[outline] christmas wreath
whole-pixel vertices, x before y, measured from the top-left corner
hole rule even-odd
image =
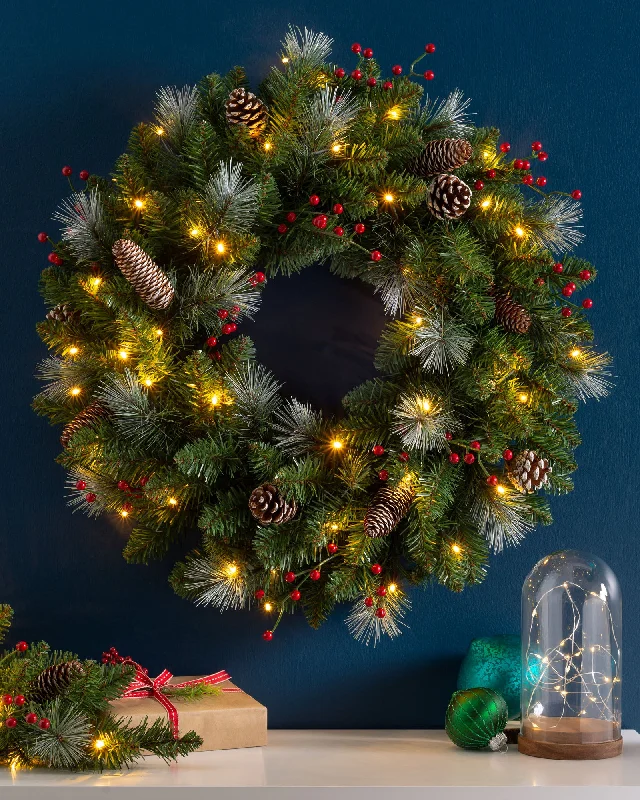
[[[593,266],[566,253],[579,242],[580,192],[545,192],[546,178],[531,171],[548,158],[538,141],[527,158],[513,160],[497,129],[472,126],[467,117],[468,102],[458,90],[441,101],[424,100],[417,63],[436,49],[429,44],[405,76],[399,64],[384,78],[370,48],[351,47],[358,64],[350,72],[327,62],[331,40],[322,34],[289,30],[280,57],[256,95],[248,90],[243,70],[205,77],[198,86],[159,91],[154,122],[137,125],[109,181],[80,172],[85,187],[63,203],[55,217],[63,227],[42,277],[42,292],[51,310],[37,329],[53,353],[40,367],[46,386],[34,401],[36,410],[63,426],[61,464],[69,471],[70,504],[90,514],[120,514],[131,531],[123,555],[132,562],[160,557],[182,533],[199,525],[203,545],[175,567],[170,579],[177,592],[201,604],[234,609],[253,604],[274,617],[263,637],[269,640],[283,615],[301,605],[311,625],[321,624],[338,601],[355,601],[347,624],[359,639],[398,633],[407,604],[406,586],[434,580],[456,591],[482,580],[489,552],[518,541],[538,524],[552,521],[542,492],[563,493],[571,490],[577,400],[606,395],[608,357],[591,349],[592,330],[585,313],[593,301],[569,299],[595,279]],[[330,419],[305,403],[281,397],[278,380],[256,361],[253,343],[238,329],[257,311],[264,282],[277,273],[290,274],[321,261],[341,277],[363,279],[375,288],[389,317],[376,356],[379,376],[347,394],[342,416]]]

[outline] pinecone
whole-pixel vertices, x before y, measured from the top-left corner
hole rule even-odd
[[[413,489],[409,487],[393,487],[385,486],[375,494],[365,516],[364,523],[365,534],[372,538],[387,536],[399,523],[408,511],[411,505],[414,494]]]
[[[447,138],[440,140],[432,141],[427,143],[422,153],[415,161],[413,165],[413,170],[417,175],[428,177],[445,173],[449,173],[465,164],[471,158],[473,151],[471,144],[464,139],[455,139]]]
[[[297,511],[297,506],[295,501],[287,501],[273,484],[264,484],[254,489],[249,500],[249,507],[253,516],[262,524],[266,525],[272,523],[277,524],[281,524],[290,520],[294,517]]]
[[[442,174],[436,177],[429,188],[428,192],[427,205],[432,214],[439,219],[454,219],[463,215],[469,207],[471,199],[471,190],[466,184],[454,175]]]
[[[49,311],[46,315],[46,319],[62,322],[69,322],[79,318],[80,312],[71,308],[68,304],[59,304]]]
[[[142,249],[132,240],[120,239],[113,244],[112,251],[117,266],[144,302],[151,308],[155,310],[162,310],[167,308],[171,303],[174,297],[174,290],[166,275]]]
[[[509,468],[509,476],[513,484],[524,494],[535,491],[548,482],[548,474],[553,471],[547,459],[539,458],[533,450],[524,450],[514,458]]]
[[[107,417],[108,413],[107,409],[99,401],[94,400],[64,427],[60,438],[61,444],[66,450],[73,435],[82,428],[86,426],[91,426],[96,424],[103,419]]]
[[[226,101],[226,118],[229,125],[240,124],[246,125],[251,137],[259,137],[266,126],[268,117],[267,108],[261,100],[251,92],[241,87],[233,90]]]
[[[84,669],[81,663],[75,659],[63,663],[51,665],[43,670],[31,683],[29,694],[29,699],[39,704],[53,699],[66,690],[71,684],[74,678],[84,673]]]
[[[524,334],[528,332],[532,321],[530,316],[525,308],[512,299],[508,293],[503,293],[495,295],[495,320],[506,330],[513,333]]]

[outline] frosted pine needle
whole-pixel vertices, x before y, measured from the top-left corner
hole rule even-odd
[[[312,99],[309,103],[305,113],[308,131],[315,137],[326,131],[331,137],[338,137],[346,131],[357,115],[359,108],[359,101],[348,91],[340,91],[336,88],[327,86],[321,89]]]
[[[428,397],[416,395],[402,397],[392,413],[395,420],[392,426],[393,432],[401,438],[404,448],[424,451],[433,450],[445,450],[447,446],[445,436],[445,432],[456,429],[459,425],[456,420],[449,412],[445,411],[439,403]]]
[[[193,598],[196,605],[204,605],[216,607],[221,611],[236,610],[245,607],[247,600],[246,585],[240,569],[233,563],[223,565],[213,564],[205,558],[192,558],[188,562],[183,579],[183,586]]]
[[[204,190],[204,199],[212,227],[235,233],[242,233],[249,230],[255,218],[259,207],[260,187],[258,182],[249,178],[242,179],[242,163],[234,164],[231,158],[228,162],[220,161],[217,172],[211,176]]]
[[[237,408],[237,415],[244,423],[259,422],[266,422],[282,402],[279,393],[281,386],[274,377],[264,366],[251,362],[243,365],[232,375],[228,379],[229,388],[234,397]]]
[[[418,308],[417,315],[424,314],[422,323],[415,333],[416,343],[410,353],[418,356],[424,369],[431,372],[448,372],[452,367],[464,364],[473,345],[473,339],[465,326],[450,319],[445,319],[444,315],[429,317]]]
[[[302,30],[298,27],[290,26],[283,42],[283,56],[293,62],[302,61],[306,69],[320,68],[330,54],[333,39],[322,33],[314,33],[306,28]]]
[[[592,351],[579,350],[575,356],[572,355],[571,361],[565,367],[565,376],[570,388],[581,401],[585,402],[589,399],[600,399],[607,396],[613,384],[608,379],[612,374],[607,368],[611,363],[611,356],[607,353],[596,353]]]
[[[197,87],[184,86],[181,90],[176,87],[163,87],[158,91],[155,112],[156,119],[162,129],[172,138],[183,135],[197,119],[197,102],[198,98]]]
[[[465,97],[461,90],[456,89],[442,100],[437,99],[433,100],[427,99],[421,113],[424,128],[427,134],[433,133],[435,139],[447,137],[456,138],[463,138],[468,134],[472,127],[468,119],[468,108],[470,104],[470,99]]]
[[[322,427],[322,414],[316,411],[309,405],[292,398],[280,409],[276,413],[277,422],[273,426],[276,432],[276,438],[280,447],[285,451],[298,455],[308,450],[313,444]]]
[[[584,239],[584,234],[577,225],[583,216],[581,204],[573,199],[567,197],[549,196],[540,202],[526,208],[526,220],[530,228],[530,234],[540,247],[547,248],[557,253],[562,253],[572,250]]]
[[[54,213],[53,218],[63,224],[63,239],[68,242],[77,258],[85,260],[99,259],[102,255],[104,248],[110,249],[113,237],[109,235],[109,226],[105,220],[101,199],[96,188],[86,193],[76,193],[62,203],[59,209]]]
[[[376,605],[369,607],[364,602],[366,595],[362,595],[354,604],[351,611],[345,621],[349,631],[356,640],[368,646],[372,640],[375,647],[384,635],[394,638],[402,634],[402,628],[409,628],[404,621],[405,614],[412,607],[409,598],[402,592],[396,588],[394,592],[387,592],[384,606],[386,613],[382,618],[376,616]]]
[[[536,528],[530,517],[530,510],[522,495],[508,487],[504,487],[504,493],[493,493],[489,494],[485,492],[476,495],[471,506],[471,516],[476,523],[480,534],[484,536],[494,552],[501,552],[505,545],[516,545],[529,533]]]

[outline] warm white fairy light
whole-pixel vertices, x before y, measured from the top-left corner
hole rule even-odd
[[[337,439],[334,439],[331,443],[331,445],[334,450],[338,450],[342,449],[343,445],[343,442]]]
[[[195,238],[199,236],[200,234],[200,229],[196,227],[192,227],[190,231],[190,235]]]
[[[79,348],[76,346],[71,346],[68,351],[70,355],[74,356],[78,354],[79,352]]]
[[[263,607],[266,612],[271,612],[273,608],[272,604],[268,601],[264,603]]]
[[[390,193],[386,193],[385,192],[384,197],[385,202],[389,203],[393,203],[394,201],[394,196]]]
[[[124,360],[128,359],[129,354],[126,350],[122,349],[118,352],[119,359]]]
[[[136,209],[143,209],[145,204],[143,199],[138,198],[136,199],[135,199],[133,203]]]
[[[216,249],[219,254],[223,254],[225,252],[226,248],[225,243],[221,241],[218,241],[216,245]]]
[[[485,209],[489,208],[491,204],[490,200],[486,199],[480,204],[481,206],[481,208]]]
[[[174,506],[176,506],[178,502],[176,498],[174,497],[170,497],[168,501],[169,505]]]
[[[263,146],[265,151],[269,151],[272,147],[272,145],[269,141],[265,142]]]
[[[164,135],[165,131],[163,127],[159,126],[158,125],[155,129],[156,134],[159,136],[160,136]]]
[[[69,390],[69,394],[72,396],[77,396],[81,393],[82,389],[78,386],[74,386]]]
[[[525,236],[525,232],[523,228],[519,226],[517,226],[514,230],[515,235],[520,238],[524,237]]]

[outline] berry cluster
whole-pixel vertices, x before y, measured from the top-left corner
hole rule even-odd
[[[359,83],[365,76],[364,68],[367,74],[366,81],[366,85],[371,88],[377,87],[378,80],[373,73],[373,68],[371,64],[374,54],[373,49],[369,47],[364,47],[358,42],[352,44],[351,51],[361,59],[359,65],[351,71],[349,76],[352,81]],[[346,75],[346,70],[339,66],[334,69],[334,76],[340,80],[344,79]],[[427,70],[422,73],[422,77],[429,82],[435,78],[435,73],[431,70]],[[394,76],[400,76],[403,71],[402,65],[396,64],[390,69]],[[382,89],[387,91],[393,88],[393,81],[389,79],[382,82]],[[425,47],[425,54],[433,54],[437,47],[432,43],[428,43]],[[422,56],[413,63],[410,74],[419,75],[413,71],[413,67]]]

